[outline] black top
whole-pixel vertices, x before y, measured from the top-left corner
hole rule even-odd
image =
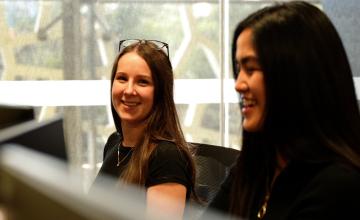
[[[185,155],[173,142],[165,141],[160,141],[150,157],[148,175],[146,178],[145,187],[148,187],[164,183],[178,183],[185,186],[187,189],[187,199],[190,197],[192,177],[190,167]],[[114,132],[108,139],[104,149],[104,155],[102,167],[100,169],[97,179],[102,175],[107,175],[112,177],[119,178],[121,174],[128,164],[132,154],[132,148],[130,147],[119,146],[119,159],[120,165],[117,167],[118,159],[118,146],[121,142],[121,137]]]
[[[288,165],[278,177],[274,183],[264,220],[283,220],[287,219],[296,220],[304,219],[309,220],[334,219],[353,219],[357,212],[360,206],[360,172],[351,166],[333,162],[328,163],[293,163]],[[231,184],[233,180],[233,175],[236,172],[234,168],[223,184],[221,189],[209,207],[227,213],[229,208],[229,200]],[[252,207],[250,219],[258,219],[256,217],[259,207]]]

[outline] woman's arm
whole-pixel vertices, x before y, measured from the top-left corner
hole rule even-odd
[[[165,183],[152,186],[147,189],[147,210],[150,215],[158,215],[171,217],[171,219],[182,219],[184,212],[186,200],[186,187],[178,183]]]
[[[160,214],[166,218],[163,219],[182,219],[186,205],[186,202],[189,198],[191,193],[192,177],[191,171],[188,166],[189,162],[183,152],[179,150],[174,143],[166,141],[161,141],[158,145],[153,153],[149,163],[149,170],[145,185],[147,189],[147,209],[149,214]]]

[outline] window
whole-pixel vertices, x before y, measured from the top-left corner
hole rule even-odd
[[[241,118],[238,106],[238,96],[235,91],[231,68],[230,47],[233,30],[237,22],[251,12],[273,1],[227,1],[217,0],[201,1],[191,0],[175,1],[171,0],[147,1],[103,0],[94,1],[66,0],[30,1],[16,1],[6,0],[0,2],[0,17],[6,19],[0,23],[0,103],[32,105],[36,107],[38,121],[61,114],[65,117],[65,134],[72,165],[84,169],[86,181],[94,177],[102,160],[103,147],[109,135],[115,130],[109,105],[110,101],[109,79],[113,60],[116,55],[119,40],[128,38],[157,39],[168,43],[170,47],[170,56],[175,74],[175,99],[184,132],[188,141],[201,142],[240,149],[241,137],[240,127]]]

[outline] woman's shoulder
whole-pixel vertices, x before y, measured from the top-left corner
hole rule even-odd
[[[289,166],[278,178],[274,184],[272,193],[269,202],[269,210],[272,210],[271,215],[274,217],[268,219],[280,219],[279,215],[287,215],[289,219],[348,219],[354,209],[358,208],[360,193],[360,173],[358,169],[348,164],[337,162],[316,162],[312,163],[303,163]]]
[[[360,197],[360,174],[358,169],[350,165],[339,163],[332,163],[322,169],[314,176],[300,193],[296,203],[297,204],[293,210],[294,216],[298,216],[298,219],[351,219],[354,210],[356,210],[359,206],[358,198]],[[311,216],[311,218],[307,217]]]
[[[177,146],[175,142],[164,140],[162,140],[158,142],[156,147],[154,151],[154,156],[167,157],[167,158],[183,156],[184,152],[184,150]]]
[[[107,154],[107,152],[119,144],[119,143],[121,139],[121,134],[120,136],[119,132],[114,131],[116,132],[111,133],[107,140],[107,141],[104,147],[103,156],[103,158],[104,160]]]
[[[360,170],[351,165],[346,164],[342,163],[332,163],[323,169],[316,175],[312,181],[314,185],[318,185],[321,186],[322,191],[330,191],[336,193],[336,192],[341,193],[358,193],[360,196]]]
[[[346,164],[337,162],[333,162],[335,163],[330,163],[318,170],[312,177],[304,187],[303,194],[304,198],[312,198],[312,200],[317,200],[322,202],[325,204],[330,204],[334,202],[344,202],[349,203],[352,199],[356,199],[360,197],[360,173],[358,169],[351,165]],[[310,169],[308,172],[312,172]]]
[[[175,142],[164,140],[162,140],[158,142],[156,148],[157,151],[172,151],[178,149],[178,148]]]
[[[340,162],[328,162],[324,163],[306,163],[301,165],[297,164],[296,167],[292,166],[287,174],[283,173],[286,180],[285,183],[291,182],[295,179],[303,184],[299,187],[304,195],[313,196],[320,196],[324,198],[338,195],[343,194],[349,194],[354,193],[360,196],[360,170],[352,165]]]

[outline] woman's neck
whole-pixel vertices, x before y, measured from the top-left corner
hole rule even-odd
[[[274,173],[274,176],[271,183],[271,189],[272,187],[272,186],[276,179],[284,169],[287,166],[288,162],[278,151],[276,155],[277,162]]]
[[[285,168],[288,162],[287,159],[285,159],[278,151],[277,153],[277,169],[282,170]]]
[[[134,147],[142,137],[145,127],[145,125],[135,126],[131,126],[122,124],[122,128],[123,138],[122,142],[123,146],[132,147]]]

